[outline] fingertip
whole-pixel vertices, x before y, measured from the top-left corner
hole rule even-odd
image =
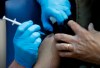
[[[35,27],[39,30],[41,30],[41,29],[40,25],[34,24],[34,29]]]
[[[69,20],[68,23],[69,24],[75,22],[73,20]]]
[[[64,34],[62,33],[58,33],[54,35],[57,37],[58,37]]]
[[[33,23],[30,19],[30,21],[23,22],[18,28],[19,31],[23,31],[32,25],[33,25]]]
[[[27,21],[26,21],[21,24],[24,25],[30,25],[28,24],[32,25],[33,23],[33,21],[31,20]]]
[[[93,23],[91,23],[89,24],[93,27],[94,26]]]
[[[50,22],[51,20],[52,24],[54,24],[58,21],[53,17],[50,17]]]
[[[31,20],[27,21],[32,24],[33,24],[35,23]]]
[[[70,16],[72,14],[69,8],[65,8],[67,9],[65,11],[68,16]]]
[[[54,37],[56,40],[59,36],[59,34],[55,34]]]
[[[58,33],[60,34],[55,34],[54,38],[56,38],[54,39],[58,41],[62,39],[62,34]]]
[[[48,27],[44,27],[46,31],[54,32],[53,31],[53,27],[49,26]]]
[[[62,17],[65,19],[61,22],[64,22],[64,20],[68,19],[68,15],[63,11],[60,11],[62,15]]]
[[[99,32],[95,30],[93,23],[90,23],[88,27],[88,30],[92,33],[94,33]]]
[[[61,53],[60,51],[59,56],[61,57],[65,57],[64,53]]]
[[[53,32],[53,28],[46,18],[42,18],[42,20],[43,24],[42,22],[44,30],[48,31]]]
[[[36,39],[33,45],[36,45],[34,46],[39,47],[42,41],[42,39],[40,37]]]
[[[70,10],[68,12],[68,16],[70,16],[72,14]]]
[[[71,25],[73,27],[74,26],[76,22],[72,20],[70,20],[69,19],[68,24],[71,28]]]
[[[35,37],[40,37],[41,36],[39,32],[35,32],[31,35]]]
[[[41,43],[42,39],[41,38],[37,38],[36,41],[37,43]]]
[[[90,23],[88,27],[89,32],[90,31],[95,29],[94,28],[93,23]]]
[[[43,26],[46,31],[54,32],[53,31],[53,27],[48,23],[43,23]]]

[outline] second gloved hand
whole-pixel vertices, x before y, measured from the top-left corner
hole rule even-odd
[[[53,31],[53,30],[52,26],[51,26],[49,21],[48,21],[50,17],[54,17],[57,21],[58,26],[59,25],[63,24],[64,20],[68,19],[68,16],[71,15],[71,11],[70,10],[71,6],[69,0],[37,0],[40,5],[41,5],[42,13],[42,20],[43,26],[45,30]]]
[[[19,26],[14,37],[13,43],[14,41],[15,55],[15,61],[22,66],[24,66],[26,68],[31,68],[34,63],[36,62],[38,55],[38,48],[41,42],[40,33],[39,32],[41,28],[39,27],[41,26],[34,24],[34,26],[32,21],[26,21],[28,22],[24,22],[23,24]]]

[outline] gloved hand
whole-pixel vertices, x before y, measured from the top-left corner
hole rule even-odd
[[[42,13],[42,18],[43,26],[46,30],[53,31],[53,29],[48,20],[50,17],[54,17],[57,21],[58,26],[59,25],[63,24],[63,21],[66,19],[68,19],[68,16],[71,15],[71,11],[70,10],[71,6],[69,0],[37,0],[37,2],[41,5]]]
[[[27,21],[29,22],[24,22],[23,24],[19,26],[17,30],[13,40],[15,51],[15,61],[26,68],[31,68],[32,65],[36,62],[38,54],[38,48],[41,42],[40,33],[38,32],[41,28],[39,27],[41,26],[34,24],[34,26],[32,21]]]

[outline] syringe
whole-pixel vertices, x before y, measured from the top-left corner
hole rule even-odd
[[[3,16],[3,19],[8,21],[12,23],[13,26],[15,24],[19,26],[20,24],[21,26],[21,23],[16,21],[16,19],[13,20],[8,18],[5,16]],[[40,31],[38,32],[42,35],[44,35],[46,34]]]

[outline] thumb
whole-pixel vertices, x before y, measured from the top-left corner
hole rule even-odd
[[[53,32],[53,28],[51,24],[50,24],[48,20],[45,16],[46,15],[42,15],[42,21],[43,27],[44,29],[49,31],[52,32]]]
[[[94,27],[93,23],[90,23],[88,27],[88,30],[92,33],[96,33],[97,32],[94,28]]]

